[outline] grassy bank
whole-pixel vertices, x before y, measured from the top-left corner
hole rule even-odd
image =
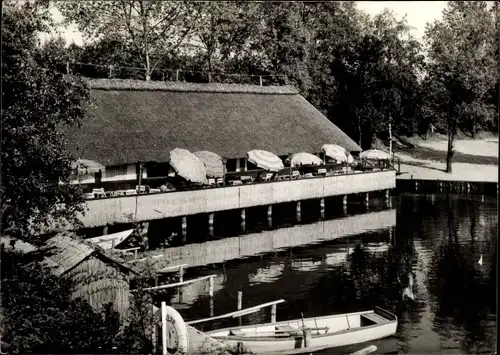
[[[401,160],[401,172],[404,173],[397,178],[402,179],[410,179],[464,181],[477,181],[498,182],[498,138],[490,134],[474,140],[461,137],[455,143],[455,153],[453,159],[453,172],[449,174],[445,172],[446,168],[447,143],[446,136],[439,135],[435,135],[427,139],[423,139],[419,137],[414,137],[406,139],[410,144],[395,144],[394,150],[395,156]]]

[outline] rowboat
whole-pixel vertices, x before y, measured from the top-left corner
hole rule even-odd
[[[259,354],[271,353],[276,354],[284,354],[294,352],[307,346],[311,353],[314,349],[328,349],[358,344],[391,336],[396,333],[398,320],[395,314],[375,306],[374,310],[301,319],[236,327],[224,328],[206,332],[208,336],[219,341],[232,348],[243,348],[251,352]]]

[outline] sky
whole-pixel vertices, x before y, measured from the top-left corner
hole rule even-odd
[[[442,11],[446,6],[447,1],[357,1],[357,7],[371,15],[375,15],[387,8],[391,10],[395,13],[397,20],[407,15],[408,24],[413,27],[412,34],[415,38],[421,41],[424,35],[426,23],[441,19],[441,15]],[[74,25],[67,28],[60,28],[59,31],[66,40],[68,45],[73,42],[78,45],[82,45],[83,41],[81,33],[80,34]],[[62,20],[62,17],[58,10],[52,5],[51,10],[54,20],[58,22]],[[42,41],[50,37],[49,33],[40,35]]]

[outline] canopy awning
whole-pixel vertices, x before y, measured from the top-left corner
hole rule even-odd
[[[224,175],[224,170],[222,158],[218,154],[208,151],[199,151],[192,153],[195,155],[204,163],[207,177],[219,178]]]
[[[247,153],[247,157],[248,161],[260,168],[276,172],[280,170],[284,169],[284,165],[282,161],[278,156],[273,153],[263,150],[252,150]]]
[[[323,164],[323,163],[322,159],[310,153],[305,152],[301,152],[299,153],[293,154],[293,155],[290,160],[290,164],[292,167],[304,165],[319,165]]]
[[[101,236],[87,239],[87,241],[97,245],[103,249],[106,250],[112,249],[113,245],[113,239],[115,248],[116,247],[123,242],[132,235],[134,229],[124,231],[120,232]]]
[[[206,183],[206,171],[204,163],[195,155],[187,150],[179,148],[174,148],[170,153],[170,164],[177,174],[179,176],[191,182],[196,183]]]
[[[86,159],[79,159],[77,162],[78,169],[80,173],[84,174],[85,173],[91,174],[96,173],[100,171],[104,171],[105,170],[105,166],[95,161]]]
[[[363,151],[360,155],[361,160],[362,159],[375,160],[390,160],[391,156],[387,153],[383,151],[375,149],[370,149],[372,150]]]

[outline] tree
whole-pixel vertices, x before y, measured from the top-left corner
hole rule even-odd
[[[2,247],[1,254],[2,263],[1,274],[2,304],[2,350],[8,353],[57,353],[61,354],[78,353],[96,353],[107,354],[112,353],[114,340],[119,328],[119,317],[110,307],[104,310],[102,314],[96,313],[87,302],[80,299],[72,299],[71,292],[72,286],[71,281],[54,276],[48,268],[41,264],[41,260],[38,256],[24,255],[14,251],[5,251]]]
[[[37,64],[35,55],[38,50],[37,32],[46,29],[48,9],[35,2],[25,2],[21,4],[7,4],[3,7],[2,56],[2,169],[0,193],[2,219],[1,233],[7,233],[14,237],[31,238],[39,231],[55,222],[67,220],[71,223],[78,223],[77,214],[83,211],[83,195],[79,186],[70,184],[75,177],[75,158],[65,150],[66,141],[60,130],[63,125],[78,125],[84,115],[83,105],[88,97],[88,90],[81,81],[67,79],[60,74],[43,68]]]
[[[496,45],[494,45],[495,31],[494,19],[491,12],[487,8],[487,3],[483,1],[475,2],[449,2],[447,8],[443,12],[443,19],[427,26],[425,39],[429,47],[429,55],[428,74],[435,83],[435,87],[439,88],[440,95],[435,95],[435,99],[439,102],[438,107],[446,116],[446,123],[448,139],[448,149],[446,167],[448,173],[452,173],[452,164],[454,141],[460,127],[468,127],[474,138],[477,128],[493,118],[494,107],[488,103],[488,94],[495,82],[498,62],[495,58]]]
[[[172,2],[159,0],[116,0],[114,1],[91,1],[79,2],[57,1],[56,5],[64,16],[67,23],[76,22],[80,31],[88,38],[94,40],[102,39],[123,41],[130,52],[134,52],[141,62],[145,72],[145,79],[150,80],[152,73],[164,57],[175,52],[185,43],[192,31],[192,24],[195,20],[193,7],[190,3],[183,1]]]

